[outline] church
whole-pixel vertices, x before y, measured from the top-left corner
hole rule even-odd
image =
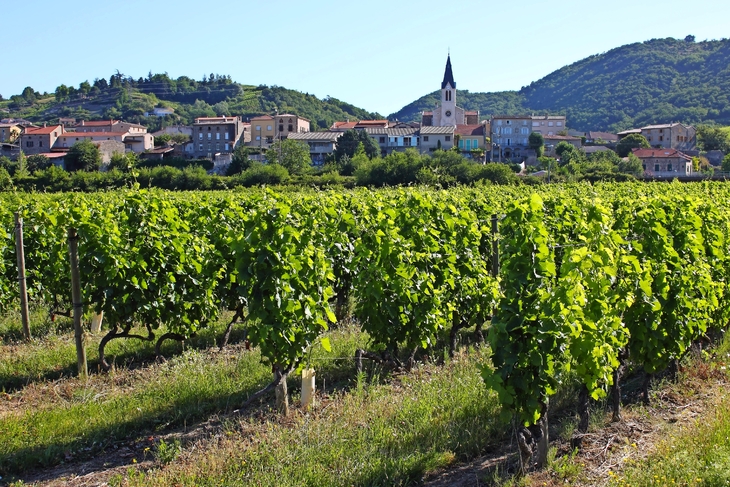
[[[422,112],[421,126],[442,126],[475,125],[479,124],[479,111],[467,111],[456,105],[457,92],[452,70],[450,53],[447,58],[446,66],[443,80],[441,86],[441,94],[440,103],[437,103],[433,111],[426,111]]]

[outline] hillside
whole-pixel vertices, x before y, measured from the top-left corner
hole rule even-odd
[[[240,115],[245,119],[258,115],[291,112],[311,120],[313,130],[327,128],[335,121],[349,119],[365,119],[382,118],[379,114],[370,112],[333,98],[319,99],[312,95],[276,86],[252,86],[233,82],[230,77],[211,74],[209,78],[199,81],[183,76],[173,80],[165,74],[150,74],[145,78],[134,79],[118,73],[107,79],[96,79],[93,83],[83,82],[77,88],[61,85],[52,93],[39,94],[29,87],[20,94],[0,102],[0,117],[24,118],[34,122],[56,122],[60,116],[90,120],[104,118],[118,118],[147,125],[154,130],[161,125],[175,123],[190,124],[196,116]],[[156,107],[174,108],[176,114],[163,120],[143,115]]]
[[[479,110],[483,117],[495,114],[541,113],[546,112],[567,114],[570,128],[582,130],[617,130],[659,122],[680,121],[687,123],[713,122],[730,125],[730,39],[696,42],[689,36],[687,40],[657,39],[623,46],[604,53],[592,56],[560,69],[518,91],[490,93],[473,93],[458,91],[458,103],[466,109]],[[402,120],[418,120],[421,110],[433,108],[439,93],[434,92],[413,102],[390,116]]]

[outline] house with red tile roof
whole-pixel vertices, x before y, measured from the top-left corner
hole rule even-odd
[[[692,174],[692,158],[675,149],[649,149],[641,148],[639,149],[633,149],[632,154],[640,159],[646,176],[659,177],[673,177],[684,176]]]
[[[29,155],[39,154],[43,153],[50,152],[58,139],[58,137],[65,133],[65,128],[61,125],[50,125],[52,126],[34,127],[26,127],[20,137],[20,147],[24,154]]]

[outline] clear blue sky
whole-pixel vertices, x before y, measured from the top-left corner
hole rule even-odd
[[[654,38],[696,36],[697,40],[730,38],[730,2],[726,0],[617,0],[601,2],[516,0],[410,1],[337,1],[131,0],[114,2],[77,0],[61,4],[47,0],[3,1],[2,20],[3,57],[0,66],[0,94],[7,98],[31,85],[35,90],[53,92],[59,84],[75,85],[119,72],[135,78],[166,71],[172,78],[184,75],[198,79],[209,73],[227,74],[240,83],[278,85],[323,97],[329,95],[368,110],[388,114],[440,87],[447,50],[451,50],[454,74],[459,89],[474,91],[515,90],[577,60],[626,44]]]

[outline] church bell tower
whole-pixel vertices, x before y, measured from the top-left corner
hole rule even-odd
[[[456,84],[453,77],[452,68],[449,53],[447,60],[444,76],[441,87],[440,126],[449,126],[456,125]]]

